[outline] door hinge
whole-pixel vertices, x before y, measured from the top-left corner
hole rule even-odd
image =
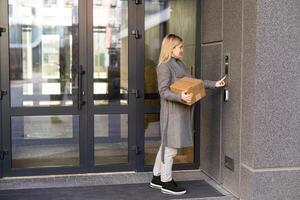
[[[134,0],[136,5],[138,4],[142,4],[142,0]]]
[[[135,152],[136,155],[139,155],[142,151],[141,147],[137,146],[133,146],[132,145],[131,150]]]
[[[7,95],[7,91],[5,90],[0,90],[0,100],[3,100],[3,96],[6,95]]]
[[[131,31],[131,34],[135,36],[135,39],[137,39],[141,38],[141,35],[138,30],[135,29]]]
[[[8,150],[1,150],[0,153],[0,160],[4,160],[5,156],[8,155]]]
[[[0,38],[2,35],[2,33],[6,32],[6,28],[2,27],[0,27]]]
[[[134,94],[136,98],[141,98],[141,95],[139,91],[140,90],[134,89],[130,90],[129,89],[129,94]]]

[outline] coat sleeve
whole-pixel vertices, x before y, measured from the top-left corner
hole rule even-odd
[[[181,99],[181,93],[177,93],[173,92],[170,90],[171,80],[171,73],[168,67],[163,64],[160,64],[157,68],[157,73],[158,87],[159,93],[161,98],[171,101],[182,102]]]
[[[216,87],[215,88],[216,81],[206,80],[204,80],[204,84],[205,88],[210,89],[215,89]]]

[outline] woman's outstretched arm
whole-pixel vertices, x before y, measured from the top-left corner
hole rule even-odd
[[[226,77],[225,75],[223,78],[217,81],[205,80],[204,81],[205,88],[211,89],[223,87],[225,86],[225,81],[224,81]]]

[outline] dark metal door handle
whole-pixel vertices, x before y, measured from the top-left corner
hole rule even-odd
[[[81,65],[79,65],[78,69],[77,73],[78,72],[77,76],[78,74],[78,109],[80,110],[85,103],[85,101],[83,99],[83,94],[84,96],[82,85],[82,77],[85,73],[84,69],[83,71],[83,66]]]
[[[6,32],[6,28],[2,27],[0,27],[0,36],[2,36],[2,33]]]
[[[0,100],[3,100],[3,96],[6,95],[7,95],[7,91],[5,90],[1,90],[0,93]]]
[[[8,155],[8,150],[5,149],[5,150],[0,151],[0,160],[4,160],[5,156]]]

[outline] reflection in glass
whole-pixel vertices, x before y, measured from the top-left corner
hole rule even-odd
[[[18,0],[9,0],[9,47],[10,73],[11,107],[34,106],[68,106],[73,105],[74,88],[76,88],[74,77],[72,74],[73,66],[78,66],[78,1],[74,0],[63,1],[43,0],[30,1]],[[71,101],[73,103],[66,103]]]
[[[94,120],[94,139],[95,143],[94,147],[95,165],[115,164],[124,163],[128,163],[128,114],[109,114],[107,115],[95,115]]]
[[[157,86],[156,67],[158,65],[161,42],[164,36],[170,33],[176,34],[183,38],[185,47],[183,61],[188,67],[195,66],[195,54],[196,40],[195,36],[196,16],[196,0],[182,1],[178,0],[174,1],[148,0],[150,1],[145,1],[145,64],[144,69],[145,79],[144,85],[145,95],[145,105],[159,105],[159,98]]]
[[[144,126],[145,132],[144,130],[145,138],[145,155],[144,164],[147,165],[154,165],[155,159],[161,143],[160,127],[160,123],[159,114],[145,114],[144,117]],[[193,151],[193,147],[188,147],[190,148],[186,148],[178,149],[178,153],[176,157],[174,159],[174,163],[193,163],[193,157],[194,153]]]
[[[128,104],[127,100],[128,80],[128,32],[128,2],[121,0],[110,1],[94,0],[93,3],[93,17],[94,49],[94,105],[113,104]]]
[[[12,168],[28,168],[45,167],[68,166],[79,166],[79,116],[57,115],[51,116],[17,116],[11,118],[12,148]]]
[[[145,153],[144,161],[145,165],[153,165],[155,161],[156,155],[158,151],[159,147],[161,143],[160,128],[159,129],[160,124],[159,119],[159,114],[145,114],[144,117],[144,125],[145,133],[144,131],[145,137],[145,149],[144,153]]]

